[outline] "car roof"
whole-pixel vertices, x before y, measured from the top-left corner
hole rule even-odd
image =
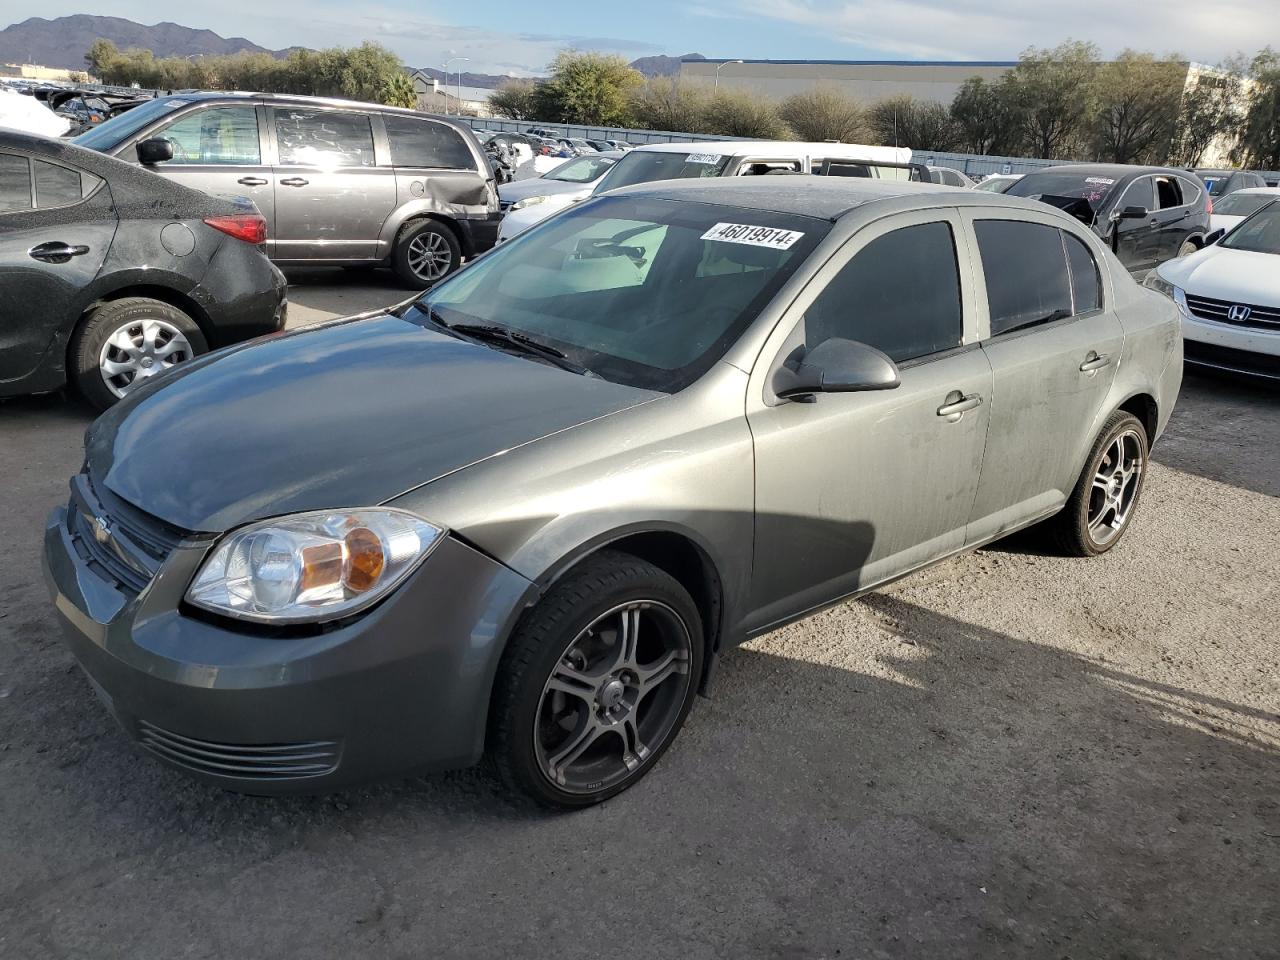
[[[830,142],[811,142],[776,140],[727,140],[644,144],[635,147],[633,152],[659,152],[715,154],[732,156],[765,155],[773,152],[785,155],[815,155],[827,158],[844,158],[862,160],[869,162],[911,162],[911,151],[907,148],[901,148]]]
[[[650,182],[609,191],[601,196],[621,196],[724,205],[835,221],[856,208],[872,203],[906,197],[925,197],[937,206],[978,206],[1028,210],[1042,214],[1053,208],[1036,201],[929,182],[801,175],[793,176],[696,178]]]
[[[1042,173],[1060,173],[1069,172],[1083,175],[1098,174],[1109,175],[1117,179],[1124,176],[1135,176],[1157,174],[1180,175],[1186,178],[1189,171],[1157,166],[1103,163],[1094,163],[1090,164],[1065,164],[1039,169],[1024,175],[1029,177]]]
[[[431,119],[448,123],[461,129],[471,130],[470,125],[455,118],[426,113],[415,109],[390,106],[367,101],[293,94],[244,91],[216,91],[185,90],[173,92],[169,98],[191,102],[219,100],[258,99],[272,103],[354,108]]]
[[[1271,187],[1265,186],[1263,187],[1252,187],[1242,188],[1231,193],[1230,196],[1239,195],[1280,195],[1280,187]]]

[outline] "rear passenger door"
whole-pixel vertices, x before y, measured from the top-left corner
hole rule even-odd
[[[1106,298],[1111,294],[1092,245],[1048,218],[1029,213],[1016,221],[965,211],[976,245],[982,282],[979,286],[989,324],[981,344],[990,361],[994,379],[990,426],[978,492],[970,520],[968,542],[982,541],[1061,507],[1074,486],[1096,432],[1121,354],[1124,330]]]
[[[413,203],[424,210],[434,210],[454,217],[483,216],[490,210],[491,174],[486,166],[483,173],[469,145],[458,131],[448,125],[424,118],[389,113],[382,115],[389,149],[389,164],[395,171],[397,208]]]
[[[38,366],[60,330],[68,329],[78,317],[82,291],[95,279],[109,250],[117,224],[109,191],[100,179],[65,165],[13,152],[0,152],[0,384],[26,376]]]
[[[248,103],[202,106],[186,112],[170,123],[148,134],[147,138],[158,137],[168,139],[173,146],[173,159],[153,168],[166,177],[189,187],[217,196],[246,197],[254,202],[267,222],[269,237],[274,233],[274,189],[271,179],[272,172],[263,155],[260,106]]]
[[[396,206],[396,179],[391,169],[378,169],[375,148],[375,118],[366,112],[305,106],[274,105],[271,109],[277,157],[273,170],[276,212],[276,237],[271,249],[272,259],[333,261],[377,259],[382,226]]]

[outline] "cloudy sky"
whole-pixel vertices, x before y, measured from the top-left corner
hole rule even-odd
[[[692,52],[723,58],[940,59],[1013,59],[1027,46],[1051,46],[1067,38],[1094,40],[1109,55],[1128,46],[1213,63],[1239,51],[1251,53],[1268,44],[1280,48],[1280,8],[1275,0],[1165,0],[1160,4],[1118,3],[1113,0],[984,0],[972,3],[942,0],[599,0],[571,3],[554,0],[482,0],[472,3],[430,4],[417,0],[222,0],[218,3],[164,8],[166,17],[188,26],[209,28],[225,36],[242,36],[268,47],[346,45],[370,38],[391,47],[411,66],[439,65],[450,56],[471,57],[466,69],[494,73],[535,74],[564,46],[615,52],[631,58],[656,53],[676,55]],[[37,14],[48,17],[85,11],[155,23],[158,7],[150,0],[97,0],[92,4],[47,0],[35,7],[24,0],[0,0],[0,26]]]

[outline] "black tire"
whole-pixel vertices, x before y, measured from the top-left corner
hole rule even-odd
[[[457,237],[449,227],[437,221],[428,219],[414,222],[403,228],[392,252],[391,263],[396,274],[406,287],[417,290],[426,289],[458,269],[462,261],[461,248]],[[424,246],[432,252],[433,261],[443,272],[433,269],[424,269],[422,273],[414,267],[419,246]],[[441,262],[439,258],[447,256],[447,263]]]
[[[701,617],[690,595],[675,579],[650,563],[620,552],[604,551],[588,559],[558,582],[524,618],[512,637],[500,665],[491,702],[488,751],[503,781],[513,790],[546,806],[572,809],[594,805],[630,787],[646,774],[676,737],[692,705],[701,675],[705,643]],[[616,746],[621,751],[617,770],[597,788],[590,781],[595,769],[589,767],[586,784],[556,784],[546,767],[545,745],[540,738],[559,729],[548,725],[543,696],[554,670],[562,670],[588,630],[622,605],[642,602],[664,618],[673,613],[684,626],[689,644],[687,666],[679,685],[638,698],[634,708],[636,730],[649,719],[641,716],[642,705],[654,702],[652,718],[666,731],[628,764],[628,735],[609,722],[611,736],[597,735],[590,749],[581,754],[588,759],[598,747],[605,769],[613,763],[608,753]],[[585,696],[579,705],[588,723],[602,717],[604,696],[596,692],[594,702]],[[661,683],[677,680],[674,674]],[[549,749],[563,748],[564,741]]]
[[[205,353],[210,349],[201,329],[187,313],[165,302],[146,297],[128,297],[103,304],[92,311],[74,333],[69,352],[69,372],[75,388],[87,401],[99,410],[105,410],[121,399],[108,383],[101,362],[104,346],[118,332],[127,328],[139,328],[144,321],[154,320],[182,336],[190,349],[175,352],[175,365]],[[123,374],[114,381],[117,387],[125,389],[138,378]],[[158,362],[157,369],[167,368],[169,364]]]
[[[1108,418],[1092,448],[1072,494],[1061,512],[1047,522],[1047,531],[1060,551],[1068,556],[1091,557],[1107,552],[1119,542],[1131,524],[1140,499],[1148,464],[1149,438],[1141,421],[1125,411],[1116,411]],[[1100,471],[1110,472],[1105,466],[1114,445],[1124,436],[1127,447],[1131,436],[1140,456],[1131,491],[1126,486],[1122,492],[1124,507],[1122,520],[1107,538],[1100,540],[1094,533],[1090,523],[1091,514],[1105,526],[1105,513],[1098,515],[1106,501],[1107,493],[1096,487],[1094,482]],[[1120,512],[1114,509],[1111,516],[1119,518]]]

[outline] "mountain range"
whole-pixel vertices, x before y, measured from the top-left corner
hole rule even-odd
[[[134,48],[151,50],[156,57],[225,55],[245,51],[283,57],[289,50],[271,50],[242,37],[225,38],[207,29],[197,29],[170,22],[145,25],[124,18],[80,14],[50,19],[33,17],[0,30],[0,63],[32,63],[63,69],[85,69],[84,56],[95,39],[108,39],[121,49]],[[681,59],[704,59],[700,54],[689,54],[684,57],[646,56],[632,62],[632,66],[648,77],[678,73]],[[464,86],[492,88],[511,78],[507,76],[465,72],[459,80]],[[423,72],[438,79],[443,78],[443,71],[425,66]],[[460,82],[451,71],[450,83]]]

